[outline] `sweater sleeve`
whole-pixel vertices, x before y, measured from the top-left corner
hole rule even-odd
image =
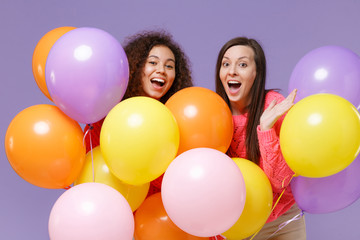
[[[257,127],[257,131],[259,142],[260,153],[261,155],[260,166],[264,171],[271,183],[274,192],[281,192],[284,186],[286,186],[289,182],[294,173],[289,167],[286,162],[282,154],[280,147],[279,135],[281,126],[285,115],[284,115],[274,124],[273,128],[266,131],[261,131],[260,126]],[[266,102],[269,103],[276,97],[280,102],[285,98],[278,93],[270,92],[269,96]],[[265,104],[265,108],[269,105]]]

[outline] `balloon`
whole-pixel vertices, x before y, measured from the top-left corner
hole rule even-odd
[[[167,214],[165,210],[162,202],[160,193],[157,193],[147,198],[136,212],[135,215],[135,240],[200,240],[208,240],[208,238],[197,237],[186,233],[176,226],[171,220]]]
[[[98,183],[84,183],[71,188],[62,194],[55,203],[51,211],[48,224],[50,240],[80,239],[95,240],[101,239],[112,240],[132,240],[134,231],[134,218],[130,206],[121,194],[112,188],[104,184]]]
[[[358,154],[360,149],[360,117],[359,113],[351,103],[343,98],[332,94],[315,94],[301,100],[292,107],[285,117],[280,132],[280,145],[285,160],[291,169],[298,175],[315,178],[329,176],[342,170],[348,166],[355,158]]]
[[[154,99],[147,97],[134,97],[122,101],[111,110],[105,119],[100,134],[100,145],[103,156],[112,173],[118,178],[124,182],[133,185],[139,185],[150,182],[163,174],[170,163],[175,157],[178,149],[179,141],[179,130],[175,118],[167,108],[160,102]]]
[[[339,46],[334,46],[331,45],[318,48],[311,51],[301,58],[294,68],[289,81],[289,92],[296,88],[297,90],[296,102],[301,99],[308,96],[319,93],[328,93],[338,95],[350,101],[358,110],[360,106],[360,59],[358,55],[346,48]]]
[[[228,230],[224,233],[222,235],[229,239],[244,239],[252,235],[264,225],[271,213],[273,201],[273,194],[271,185],[269,180],[261,168],[254,163],[246,159],[238,158],[233,158],[233,159],[242,172],[244,178],[246,189],[246,199],[243,211],[237,222]]]
[[[170,218],[179,228],[188,233],[196,236],[207,237],[218,235],[228,230],[239,218],[244,208],[246,193],[244,180],[240,170],[232,159],[225,154],[217,150],[209,148],[195,148],[182,153],[173,160],[166,171],[163,178],[161,195],[165,209]]]
[[[50,94],[54,102],[62,111],[75,120],[82,123],[94,123],[105,117],[110,110],[121,100],[127,88],[129,73],[129,68],[126,55],[120,43],[112,36],[108,33],[102,30],[94,28],[77,28],[62,36],[53,46],[48,56],[46,64],[45,75],[46,83]]]
[[[233,133],[233,125],[232,114],[229,108],[223,99],[216,93],[208,89],[200,87],[190,87],[181,90],[174,94],[165,104],[174,115],[178,123],[180,131],[180,142],[178,154],[193,148],[203,147],[215,149],[225,153],[230,145]]]
[[[146,184],[136,186],[127,184],[122,182],[111,173],[102,156],[101,151],[99,146],[96,146],[92,151],[87,153],[85,162],[84,166],[75,183],[75,185],[88,182],[95,182],[102,183],[114,188],[122,194],[128,202],[132,210],[135,211],[141,204],[145,199],[147,195],[150,185],[150,183],[144,183]],[[94,169],[94,174],[92,173]]]
[[[35,48],[33,53],[32,62],[32,69],[35,81],[40,89],[43,93],[48,99],[52,100],[48,91],[45,79],[45,67],[47,58],[50,51],[52,47],[58,39],[66,33],[77,28],[73,27],[69,27],[65,26],[66,27],[62,27],[56,28],[48,32],[40,39]]]
[[[5,146],[6,154],[11,165],[15,172],[25,180],[34,185],[45,188],[63,188],[71,185],[80,172],[85,159],[85,148],[83,144],[83,133],[79,124],[67,116],[55,106],[43,104],[41,105],[35,105],[25,109],[16,115],[8,127],[5,138]]]
[[[314,214],[327,213],[338,211],[350,205],[360,197],[360,156],[358,156],[349,166],[339,173],[323,178],[308,178],[300,176],[293,179],[291,183],[291,187],[295,200],[300,208],[304,211]]]

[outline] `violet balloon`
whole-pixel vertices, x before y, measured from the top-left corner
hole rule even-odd
[[[300,176],[293,179],[291,185],[292,190],[295,200],[300,208],[306,212],[315,214],[335,212],[344,208],[350,205],[360,197],[360,156],[358,156],[347,168],[337,174],[321,178],[309,178]]]
[[[110,110],[122,99],[127,87],[129,75],[129,69],[128,62],[125,51],[117,40],[110,34],[100,29],[94,28],[78,28],[65,34],[59,38],[50,51],[47,60],[45,70],[45,78],[50,95],[54,102],[63,112],[76,121],[83,123],[93,123],[105,117]]]
[[[298,89],[296,98],[296,102],[310,95],[321,93],[330,93],[338,95],[348,100],[358,109],[360,105],[360,60],[359,56],[350,50],[340,46],[330,45],[318,48],[311,51],[301,58],[294,68],[289,81],[289,85],[288,89],[289,93],[294,89]]]

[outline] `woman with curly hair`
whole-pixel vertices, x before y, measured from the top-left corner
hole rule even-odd
[[[165,103],[173,94],[182,89],[193,85],[190,68],[188,63],[188,59],[178,44],[173,40],[171,35],[164,31],[145,31],[129,37],[125,40],[124,49],[128,58],[130,74],[129,75],[128,87],[122,100],[137,96],[147,96]],[[91,145],[89,133],[85,136],[86,152],[87,152],[99,145],[100,133],[104,119],[89,125],[84,128],[84,134],[91,128]],[[149,194],[160,192],[162,176],[152,182]]]
[[[128,87],[122,100],[136,96],[147,96],[158,100],[164,103],[176,92],[182,89],[193,85],[192,81],[190,68],[188,63],[188,59],[178,44],[173,40],[171,35],[164,31],[145,31],[129,37],[125,40],[124,49],[128,59],[130,72],[129,75]],[[89,137],[85,137],[87,153],[90,149],[99,145],[99,137],[104,118],[98,122],[85,126],[84,133],[91,127],[92,143],[91,147]]]
[[[163,103],[164,103],[176,92],[186,87],[192,86],[192,80],[187,58],[178,44],[173,41],[171,36],[165,32],[157,32],[151,31],[149,32],[144,32],[131,36],[126,40],[124,49],[128,57],[130,72],[128,87],[123,99],[129,98],[135,96],[147,96],[158,100]]]

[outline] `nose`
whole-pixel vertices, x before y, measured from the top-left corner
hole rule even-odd
[[[165,72],[165,66],[162,64],[158,64],[157,69],[157,73],[159,73],[164,74]]]
[[[236,65],[234,65],[230,67],[229,71],[229,75],[232,76],[236,76],[238,74],[237,70]]]

